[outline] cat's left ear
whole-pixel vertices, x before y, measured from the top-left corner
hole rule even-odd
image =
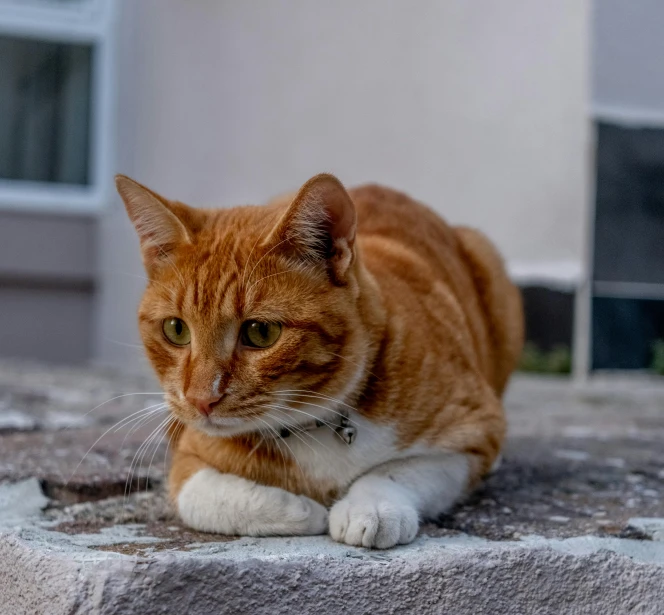
[[[179,245],[191,242],[190,232],[184,222],[190,209],[181,204],[170,202],[141,184],[123,175],[117,175],[115,179],[118,192],[122,198],[129,217],[135,228],[138,235],[145,268],[148,275],[152,274],[158,266],[165,262],[169,262],[171,252]]]
[[[285,244],[284,248],[292,250],[297,258],[313,264],[326,264],[334,281],[339,284],[346,283],[348,271],[354,259],[354,253],[357,222],[355,207],[345,188],[337,178],[329,174],[321,174],[314,177],[304,184],[268,239],[270,243],[278,242]]]

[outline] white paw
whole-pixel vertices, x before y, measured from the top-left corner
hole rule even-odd
[[[330,535],[334,540],[351,545],[385,549],[400,544],[410,543],[416,536],[419,525],[418,513],[414,507],[409,504],[395,502],[383,499],[375,501],[369,498],[349,495],[333,506],[330,512]]]
[[[294,494],[278,488],[263,486],[234,475],[222,474],[211,468],[206,468],[198,472],[183,485],[177,500],[179,514],[185,524],[197,530],[230,535],[268,536],[275,535],[307,535],[326,534],[328,527],[328,510],[312,499]]]
[[[296,498],[303,510],[303,514],[300,518],[303,520],[297,524],[300,528],[294,528],[294,533],[305,535],[318,535],[327,533],[328,529],[328,510],[323,506],[317,502],[305,496],[300,496]],[[301,529],[298,533],[297,529]]]

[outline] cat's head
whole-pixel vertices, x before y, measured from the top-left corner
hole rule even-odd
[[[172,412],[184,423],[212,435],[230,435],[309,422],[312,415],[322,417],[335,399],[342,401],[363,375],[370,341],[363,315],[360,273],[356,244],[356,215],[354,205],[341,183],[331,175],[318,175],[305,184],[296,196],[267,206],[209,210],[197,209],[166,199],[126,177],[117,176],[116,185],[139,237],[142,255],[149,282],[139,308],[139,326],[147,354],[160,379]]]

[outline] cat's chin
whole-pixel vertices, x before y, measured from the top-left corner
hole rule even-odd
[[[246,434],[256,430],[256,426],[249,420],[233,417],[211,417],[205,420],[201,420],[189,424],[195,429],[210,436],[217,437],[224,437],[226,438]]]

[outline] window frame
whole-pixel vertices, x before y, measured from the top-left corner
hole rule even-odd
[[[116,0],[72,0],[68,3],[55,4],[46,0],[0,0],[0,35],[52,42],[93,45],[92,54],[90,104],[91,113],[88,168],[89,184],[79,185],[0,178],[0,211],[39,212],[61,214],[94,214],[99,212],[110,202],[113,153],[114,118],[112,101],[115,82],[115,68],[114,35],[116,16]]]

